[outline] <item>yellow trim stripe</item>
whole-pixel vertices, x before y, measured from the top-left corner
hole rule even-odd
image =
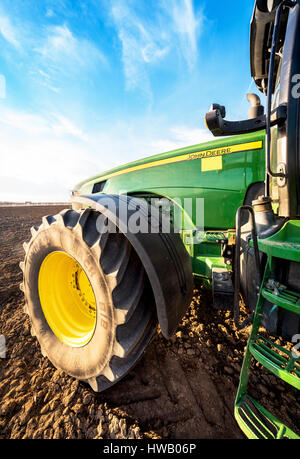
[[[252,142],[241,144],[226,147],[186,154],[164,159],[155,161],[154,162],[131,167],[105,176],[100,178],[102,181],[107,180],[111,178],[132,172],[137,171],[143,170],[155,167],[160,166],[182,162],[196,160],[206,158],[213,158],[218,157],[240,152],[246,152],[246,151],[262,149],[263,145],[263,141],[255,141]]]

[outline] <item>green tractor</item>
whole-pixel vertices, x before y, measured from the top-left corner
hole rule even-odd
[[[171,338],[191,302],[195,280],[211,285],[214,308],[232,309],[237,327],[243,327],[239,319],[239,294],[241,290],[250,314],[247,324],[253,319],[253,329],[246,353],[235,409],[236,419],[245,433],[254,438],[269,438],[296,437],[293,433],[247,395],[248,378],[252,357],[256,359],[279,377],[299,388],[300,365],[295,352],[277,348],[258,333],[261,323],[270,331],[292,341],[299,331],[300,303],[300,289],[298,283],[300,255],[299,114],[299,99],[291,97],[291,91],[295,92],[294,75],[300,72],[299,44],[296,39],[299,29],[300,0],[275,3],[257,0],[251,27],[251,59],[252,73],[258,88],[269,96],[266,116],[258,96],[247,95],[252,105],[247,121],[227,122],[225,107],[214,104],[206,117],[206,124],[213,134],[225,138],[148,158],[111,170],[79,184],[72,193],[72,207],[57,215],[44,217],[40,226],[32,228],[32,239],[24,245],[26,255],[21,267],[25,276],[21,286],[26,298],[25,312],[30,316],[33,335],[37,337],[43,354],[57,367],[73,377],[89,384],[94,391],[100,392],[115,384],[135,366],[155,334],[158,323],[165,338]],[[274,28],[271,59],[269,52]],[[274,108],[271,96],[275,91]]]

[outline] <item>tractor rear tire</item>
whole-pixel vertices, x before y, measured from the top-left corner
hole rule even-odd
[[[157,319],[153,292],[141,261],[123,233],[102,233],[97,230],[98,212],[88,209],[79,212],[68,209],[55,216],[44,217],[41,226],[32,228],[32,237],[29,244],[24,244],[25,260],[20,265],[23,271],[23,282],[20,286],[25,295],[25,311],[31,319],[32,333],[38,339],[43,355],[48,357],[54,366],[75,378],[88,383],[94,391],[100,392],[117,383],[137,363],[156,331]]]

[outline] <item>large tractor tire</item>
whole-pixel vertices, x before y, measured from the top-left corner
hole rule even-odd
[[[137,363],[156,331],[157,321],[153,291],[140,259],[128,240],[122,232],[99,234],[96,224],[99,213],[90,209],[82,211],[66,210],[57,215],[43,218],[42,226],[32,228],[32,237],[29,244],[24,244],[26,256],[21,266],[25,277],[20,287],[24,291],[26,300],[25,311],[30,317],[32,326],[32,333],[39,341],[43,355],[48,357],[53,365],[75,378],[89,383],[94,391],[102,391],[116,383]]]

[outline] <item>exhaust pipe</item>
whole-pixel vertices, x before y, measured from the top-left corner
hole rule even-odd
[[[247,98],[248,102],[252,105],[248,112],[248,119],[253,119],[261,116],[264,115],[264,107],[261,103],[261,100],[259,96],[255,94],[251,93],[249,94],[247,94]]]

